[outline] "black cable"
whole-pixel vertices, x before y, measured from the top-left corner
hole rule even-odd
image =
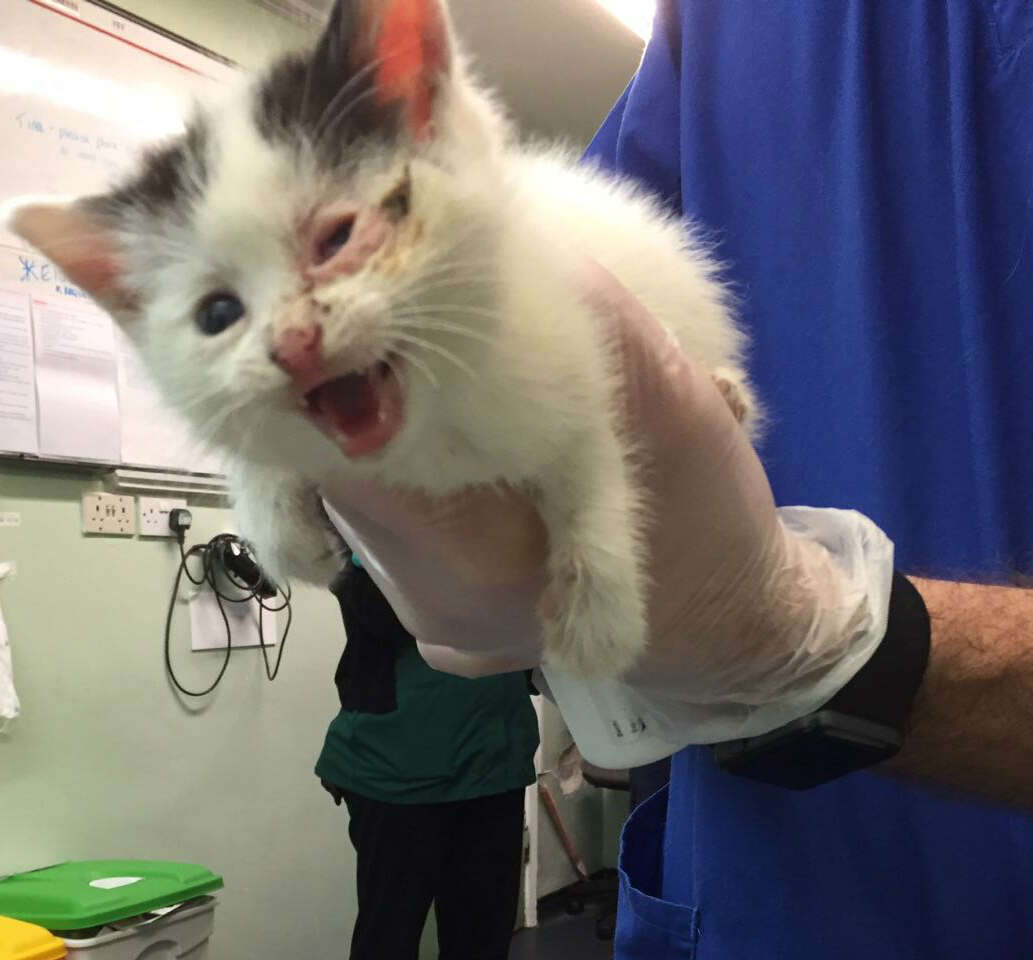
[[[274,681],[278,675],[285,647],[286,638],[292,622],[291,589],[288,583],[286,592],[281,591],[284,597],[284,602],[276,607],[270,607],[266,605],[265,598],[255,597],[261,609],[258,620],[259,640],[265,666],[266,676],[270,682]],[[270,671],[266,645],[264,640],[262,612],[276,613],[285,608],[287,618],[280,644],[280,649],[276,659],[274,668]]]
[[[246,602],[251,599],[255,599],[261,609],[258,618],[259,643],[262,653],[266,677],[271,682],[277,678],[285,648],[285,642],[292,620],[291,589],[288,583],[285,591],[275,584],[277,592],[285,598],[278,606],[269,606],[266,602],[267,598],[260,593],[261,581],[251,585],[238,579],[231,567],[223,558],[225,551],[232,545],[242,546],[244,542],[230,534],[220,534],[209,543],[219,560],[221,568],[229,581],[246,595],[242,597],[229,597],[215,590],[217,601],[226,600],[230,602]],[[287,621],[274,667],[271,670],[264,635],[264,626],[262,612],[277,613],[285,608],[287,612]]]
[[[236,535],[223,533],[214,537],[206,543],[193,545],[189,550],[184,550],[182,533],[178,538],[181,560],[175,577],[166,618],[164,638],[164,656],[167,673],[175,688],[183,695],[196,698],[206,696],[215,690],[225,673],[233,650],[231,628],[223,602],[244,603],[255,600],[259,606],[258,625],[259,639],[267,678],[270,682],[276,679],[279,672],[292,619],[291,590],[289,584],[285,589],[273,582],[260,578],[252,585],[238,579],[224,560],[224,552],[233,545],[239,550],[249,550],[247,543]],[[227,638],[223,662],[213,682],[205,690],[195,691],[184,687],[177,678],[171,662],[171,625],[182,579],[184,573],[193,585],[212,589],[225,627]],[[287,620],[280,641],[280,649],[271,670],[263,628],[263,612],[276,613],[283,610],[287,611]],[[220,568],[231,584],[244,595],[232,596],[223,593],[217,584],[216,572]],[[195,556],[201,558],[201,573],[196,578],[190,570],[188,561]],[[275,591],[271,598],[261,593],[264,583],[268,583]],[[273,607],[267,601],[277,596],[283,597],[282,603]]]

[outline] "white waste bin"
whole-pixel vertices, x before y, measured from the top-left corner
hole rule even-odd
[[[179,960],[209,960],[209,943],[214,927],[215,897],[207,896],[174,907],[157,910],[145,915],[102,928],[96,935],[88,938],[64,937],[68,960]]]

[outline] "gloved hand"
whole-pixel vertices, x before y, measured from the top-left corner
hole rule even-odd
[[[607,271],[592,263],[582,279],[584,297],[618,339],[623,359],[626,413],[646,462],[644,474],[653,521],[649,529],[651,593],[649,599],[650,641],[647,655],[621,680],[642,692],[695,705],[716,714],[733,705],[736,732],[742,731],[742,715],[760,705],[779,704],[777,723],[806,712],[833,695],[867,659],[884,632],[893,548],[875,526],[858,515],[834,511],[777,512],[763,467],[708,373],[687,361],[665,331]],[[364,562],[433,667],[465,676],[525,668],[539,661],[540,645],[535,609],[543,588],[547,534],[532,504],[515,493],[478,490],[440,500],[357,485],[323,492],[345,539],[363,554]]]

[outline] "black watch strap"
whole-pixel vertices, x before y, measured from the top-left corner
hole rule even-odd
[[[931,635],[930,620],[924,601],[915,586],[901,573],[895,571],[892,584],[886,635],[866,664],[822,709],[829,709],[891,727],[903,735],[909,714],[927,667]]]
[[[902,745],[908,717],[928,663],[931,633],[928,612],[916,587],[900,573],[895,571],[891,591],[886,635],[867,663],[832,699],[815,711],[765,735],[713,745],[713,754],[718,767],[729,773],[788,788],[805,790],[882,761],[897,753]]]

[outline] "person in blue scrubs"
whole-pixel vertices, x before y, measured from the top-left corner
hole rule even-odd
[[[622,840],[617,960],[870,960],[935,960],[952,956],[989,960],[1033,957],[1033,803],[1033,592],[1011,585],[1033,575],[1033,444],[1029,443],[1033,373],[1033,3],[1014,0],[663,0],[640,69],[591,147],[591,158],[642,182],[704,228],[736,289],[754,345],[750,365],[771,419],[761,456],[776,503],[857,509],[895,542],[895,565],[916,583],[932,618],[931,652],[901,752],[887,763],[799,792],[720,772],[707,748],[687,748],[673,757],[670,785],[636,810]],[[794,601],[822,591],[782,566],[784,591],[739,592],[737,605],[715,608],[741,567],[699,563],[751,542],[734,520],[749,513],[768,537],[774,517],[749,460],[714,412],[719,399],[686,364],[665,355],[647,321],[597,273],[585,300],[617,318],[632,423],[654,457],[652,555],[661,557],[651,598],[651,647],[624,686],[647,690],[646,675],[680,686],[686,704],[727,706],[727,669],[766,660],[753,703],[782,706],[763,680]],[[387,491],[340,489],[325,494],[380,562],[380,584],[432,665],[465,675],[531,667],[541,651],[533,613],[548,547],[533,505],[516,494],[474,490],[441,505]],[[788,659],[811,671],[821,666],[802,639]]]
[[[662,0],[641,68],[588,150],[603,165],[641,180],[716,238],[753,341],[750,367],[773,420],[761,455],[778,502],[853,506],[875,520],[895,542],[897,568],[946,579],[1004,581],[1033,572],[1033,205],[1033,4],[1015,1]],[[1027,814],[864,772],[800,794],[720,773],[705,748],[690,748],[673,758],[671,786],[639,809],[626,827],[621,863],[624,885],[615,956],[624,960],[691,957],[707,960],[846,958],[1007,960],[1033,956],[1033,822]],[[1001,659],[955,708],[958,751],[971,751],[972,777],[939,774],[933,743],[910,746],[912,768],[977,790],[987,762],[986,792],[1007,798],[1006,766],[1029,764],[1029,706],[1017,707],[999,674],[1008,670],[1009,643],[1033,651],[1033,625],[1005,632],[1011,614],[1004,600],[971,608],[974,642]],[[1000,715],[984,751],[964,737],[990,709]]]

